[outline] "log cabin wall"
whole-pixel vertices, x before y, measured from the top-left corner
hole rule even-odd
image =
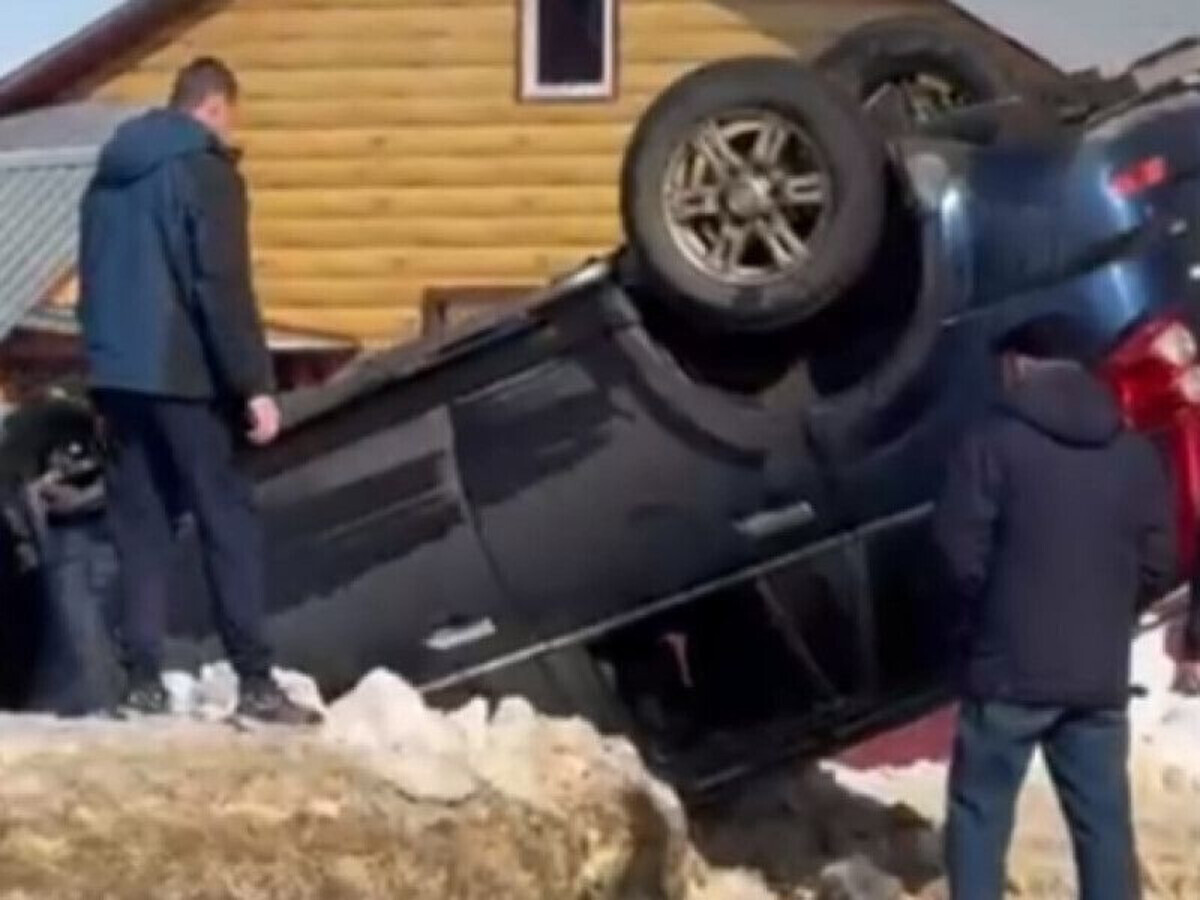
[[[421,331],[421,308],[431,291],[535,284],[618,242],[617,182],[621,156],[629,131],[648,101],[671,80],[698,63],[748,52],[810,55],[842,31],[869,18],[908,12],[950,11],[937,0],[618,0],[616,95],[610,99],[531,101],[518,99],[520,0],[225,0],[135,51],[93,89],[99,97],[142,103],[162,100],[175,69],[198,54],[217,54],[237,69],[244,89],[241,136],[252,193],[254,253],[260,295],[272,319],[280,324],[340,333],[377,343],[412,337]]]

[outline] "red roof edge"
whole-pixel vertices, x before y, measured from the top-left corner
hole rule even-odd
[[[132,47],[185,11],[202,5],[196,0],[128,0],[124,3],[65,40],[45,51],[0,80],[0,115],[8,115],[53,102],[101,67],[122,56]]]

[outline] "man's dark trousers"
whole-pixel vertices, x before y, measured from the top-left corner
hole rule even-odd
[[[234,434],[231,423],[212,402],[177,400],[120,391],[98,391],[95,398],[105,424],[109,446],[108,499],[110,526],[120,562],[125,589],[121,620],[127,669],[133,681],[157,678],[161,669],[167,607],[171,593],[175,561],[174,520],[184,509],[194,514],[210,591],[214,602],[214,620],[233,667],[244,680],[268,678],[271,661],[264,628],[265,592],[262,531],[249,482],[236,468]]]
[[[1067,709],[967,700],[961,709],[951,774],[949,814],[946,829],[946,853],[952,900],[1002,900],[1006,879],[1006,858],[1013,826],[1016,801],[1035,747],[1041,747],[1068,823],[1074,848],[1081,900],[1133,900],[1139,896],[1137,867],[1131,823],[1127,760],[1129,737],[1128,719],[1124,709]]]

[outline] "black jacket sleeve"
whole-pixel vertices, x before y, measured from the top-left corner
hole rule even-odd
[[[997,456],[983,428],[970,433],[951,456],[944,485],[934,512],[933,535],[955,593],[966,599],[976,597],[986,584],[993,553],[1002,477]]]
[[[272,367],[252,283],[248,226],[248,206],[244,181],[231,161],[215,154],[200,155],[191,163],[192,189],[186,216],[193,302],[203,327],[208,352],[224,389],[243,400],[274,391]]]
[[[1160,457],[1148,442],[1138,439],[1143,444],[1141,450],[1143,477],[1137,481],[1137,495],[1134,499],[1140,512],[1139,523],[1140,606],[1158,601],[1173,585],[1177,570],[1177,547],[1174,514],[1175,506],[1170,481]]]

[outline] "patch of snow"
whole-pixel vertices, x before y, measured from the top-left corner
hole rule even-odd
[[[488,741],[489,708],[485,699],[477,697],[447,716],[448,721],[459,730],[468,755],[486,752]]]
[[[872,860],[859,853],[847,859],[831,864],[823,870],[818,881],[817,896],[820,900],[902,900],[904,892],[902,883],[896,878],[880,870]]]
[[[735,870],[712,873],[703,883],[696,886],[688,896],[688,900],[778,900],[777,895],[767,887],[760,876],[744,871]]]
[[[462,731],[441,715],[427,707],[419,692],[397,675],[382,669],[376,669],[363,678],[355,688],[329,706],[323,728],[325,737],[331,741],[361,750],[389,753],[419,753],[460,758],[465,755],[465,741]]]
[[[1130,710],[1132,739],[1134,744],[1165,758],[1195,760],[1200,742],[1200,698],[1182,695],[1172,690],[1176,667],[1168,651],[1166,637],[1160,629],[1142,635],[1135,643],[1133,654],[1133,681],[1147,689],[1147,696],[1134,699]]]
[[[230,663],[224,661],[203,666],[198,676],[184,671],[167,671],[162,677],[169,699],[171,712],[177,716],[211,722],[222,721],[232,715],[237,705],[239,680]],[[274,680],[293,702],[320,711],[325,711],[325,704],[315,681],[307,675],[284,669],[275,669],[272,673]]]

